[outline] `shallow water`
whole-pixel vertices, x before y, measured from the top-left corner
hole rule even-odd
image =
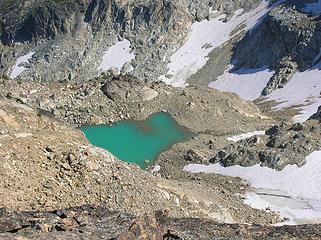
[[[177,124],[177,122],[167,113],[162,112],[151,115],[148,119],[142,121],[135,121],[129,120],[120,122],[111,126],[107,125],[89,126],[82,127],[81,129],[89,141],[94,145],[105,149],[112,153],[123,161],[137,164],[143,169],[154,162],[157,156],[162,152],[168,149],[172,145],[176,143],[185,141],[192,136],[191,132]]]

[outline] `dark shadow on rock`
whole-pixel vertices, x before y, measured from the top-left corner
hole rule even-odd
[[[163,237],[164,240],[181,240],[181,238],[180,237],[176,235],[171,233],[169,229],[167,232]]]

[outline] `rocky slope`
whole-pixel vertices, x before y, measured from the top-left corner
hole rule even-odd
[[[289,1],[282,5],[277,7],[271,11],[258,27],[244,37],[234,48],[233,58],[237,60],[236,68],[260,68],[268,66],[271,69],[276,69],[278,70],[270,81],[266,88],[263,90],[262,95],[267,95],[274,90],[283,86],[290,80],[294,72],[298,69],[302,71],[313,67],[319,61],[318,57],[321,45],[321,38],[320,19],[315,16],[310,16],[300,10],[304,4],[302,1]],[[248,58],[249,54],[251,54],[251,58]]]
[[[240,194],[247,189],[247,185],[240,181],[231,181],[229,177],[216,176],[209,181],[218,185],[214,188],[209,184],[199,189],[199,183],[186,179],[181,181],[167,180],[142,170],[135,166],[122,163],[106,152],[91,146],[80,131],[73,127],[82,122],[77,120],[79,115],[85,115],[78,110],[78,106],[89,107],[97,102],[110,101],[100,88],[93,88],[96,92],[79,101],[71,98],[73,90],[76,96],[80,88],[71,85],[22,83],[22,85],[11,81],[3,80],[2,93],[8,98],[2,98],[0,115],[1,127],[0,144],[1,153],[0,157],[2,166],[0,188],[2,201],[0,205],[9,209],[30,210],[50,210],[86,204],[105,204],[111,208],[134,214],[161,209],[170,208],[173,216],[193,216],[214,219],[221,222],[273,222],[279,220],[272,212],[266,213],[252,209],[244,203]],[[120,119],[122,114],[142,119],[145,114],[135,115],[125,109],[132,109],[130,103],[144,103],[146,116],[161,109],[169,111],[183,125],[196,132],[202,132],[205,128],[204,124],[209,124],[208,129],[214,129],[214,122],[220,122],[229,114],[236,116],[222,126],[221,133],[233,131],[235,125],[247,129],[257,125],[269,124],[271,120],[265,119],[254,105],[241,101],[236,95],[231,95],[220,105],[211,110],[211,115],[207,115],[195,121],[196,117],[208,113],[208,111],[196,111],[190,103],[190,97],[202,96],[204,101],[216,101],[223,98],[225,94],[212,90],[191,87],[184,90],[179,95],[167,93],[174,89],[163,84],[154,87],[160,95],[152,99],[141,101],[146,96],[137,95],[138,90],[145,89],[150,85],[144,85],[139,81],[120,81],[115,80],[103,84],[105,93],[107,85],[114,88],[112,98],[119,98],[125,101],[109,102],[110,106],[106,104],[110,112],[123,108],[124,112],[115,112],[115,119]],[[71,114],[67,116],[52,113],[56,109],[39,109],[38,103],[48,103],[42,97],[51,99],[51,104],[41,106],[53,106],[62,105],[61,110],[66,106],[76,107],[68,110]],[[88,119],[95,119],[91,122],[85,121],[83,123],[96,123],[98,116],[101,122],[111,121],[103,115],[96,115],[105,111],[93,108],[92,112],[87,112]],[[15,83],[19,85],[19,89],[24,91],[25,95],[12,96],[5,89],[14,90]],[[114,81],[124,86],[118,90],[114,85]],[[136,87],[124,87],[127,83],[136,84]],[[47,95],[48,91],[59,96],[52,97]],[[242,111],[232,108],[240,104]],[[62,89],[68,92],[64,99]],[[195,98],[195,104],[202,100]],[[126,93],[131,89],[130,98]],[[239,120],[248,119],[247,123]],[[232,182],[228,186],[225,182]],[[75,104],[70,104],[70,99]]]
[[[304,165],[306,156],[320,148],[320,98],[320,14],[307,6],[321,3],[315,0],[291,1],[195,0],[171,1],[133,0],[48,0],[34,1],[0,0],[0,71],[3,75],[0,79],[0,239],[177,239],[320,239],[319,225],[273,227],[267,225],[282,222],[281,213],[272,211],[270,207],[250,208],[246,195],[256,192],[245,180],[213,174],[193,174],[182,169],[188,164],[199,163],[204,164],[221,163],[224,167],[238,165],[246,167],[259,164],[279,171],[291,164]],[[84,125],[109,124],[128,119],[141,120],[159,111],[169,112],[180,125],[195,133],[193,138],[185,142],[176,144],[158,156],[155,165],[144,171],[133,165],[123,163],[106,151],[92,146],[77,127]],[[228,137],[259,130],[264,133],[232,143]],[[222,92],[207,87],[210,82],[212,87],[219,81],[222,90],[236,93],[246,99],[260,98],[254,102],[245,101],[235,94]],[[292,117],[299,112],[303,113],[305,123],[292,124]],[[179,89],[159,81],[159,79],[181,87],[187,80],[190,85]],[[318,210],[315,206],[305,205],[308,210]],[[318,206],[320,199],[308,199]]]
[[[28,0],[23,2],[11,0],[5,0],[0,4],[1,30],[1,44],[0,69],[2,73],[13,78],[21,77],[27,79],[39,81],[90,79],[113,67],[125,73],[129,73],[142,80],[157,80],[161,75],[167,77],[166,72],[173,55],[189,38],[187,33],[196,28],[193,23],[198,22],[204,23],[204,20],[212,20],[221,15],[220,21],[228,23],[238,16],[233,16],[236,10],[244,9],[243,15],[255,8],[262,2],[258,0],[246,1],[237,0],[221,1],[198,1],[194,0],[174,1],[116,1],[108,0],[98,1],[94,0],[52,1],[47,0],[37,1]],[[319,62],[320,38],[320,20],[318,15],[312,15],[305,11],[305,5],[312,2],[308,1],[273,1],[265,9],[252,13],[231,29],[230,37],[213,49],[205,59],[206,64],[190,77],[182,80],[207,85],[223,74],[229,64],[234,65],[233,71],[240,69],[258,69],[266,67],[275,72],[261,92],[264,97],[289,82],[295,72],[309,69]],[[129,53],[132,57],[110,65],[105,69],[100,69],[105,51],[114,48]],[[257,21],[251,29],[246,28],[247,21]],[[12,74],[20,63],[23,71],[18,74]],[[18,58],[33,54],[23,61]],[[212,43],[208,42],[202,48],[210,47]],[[262,14],[261,18],[255,19],[256,14]],[[213,31],[214,35],[223,33]]]
[[[320,38],[320,20],[317,14],[312,14],[305,10],[307,5],[317,1],[273,1],[262,8],[262,0],[244,1],[239,0],[219,1],[198,1],[194,0],[174,1],[116,1],[108,0],[98,1],[94,0],[52,1],[48,0],[36,1],[29,0],[23,2],[11,0],[4,0],[0,6],[1,29],[0,34],[1,39],[0,72],[12,78],[21,78],[38,81],[64,81],[90,79],[108,70],[130,74],[141,80],[150,80],[178,78],[181,83],[186,82],[207,85],[224,75],[230,65],[234,66],[229,71],[237,74],[254,73],[262,69],[268,69],[272,75],[267,77],[259,76],[262,87],[256,97],[269,95],[278,89],[285,87],[297,72],[316,68],[319,62]],[[225,40],[209,40],[191,57],[196,59],[184,69],[184,55],[193,51],[195,43],[189,43],[192,31],[202,31],[201,24],[211,24],[218,20],[217,27],[213,28],[213,37],[228,34]],[[197,54],[208,48],[212,49],[199,60]],[[220,32],[221,24],[226,24],[228,33]],[[238,93],[240,90],[227,87],[222,89]],[[172,77],[172,68],[179,73]],[[199,42],[206,36],[201,32]],[[204,61],[198,69],[194,67]],[[182,50],[181,56],[174,55]]]
[[[252,130],[262,126],[269,126],[274,120],[263,115],[254,104],[242,100],[234,94],[226,94],[216,90],[198,86],[193,86],[183,89],[178,89],[167,85],[161,82],[146,83],[127,76],[111,77],[100,78],[84,82],[57,83],[47,84],[28,82],[19,82],[4,79],[0,81],[0,96],[25,104],[44,113],[48,114],[62,121],[76,126],[106,123],[111,123],[124,119],[144,119],[154,112],[168,111],[179,123],[195,132],[205,132],[219,134],[227,134],[236,131]]]
[[[2,73],[9,75],[17,58],[31,52],[36,52],[31,60],[25,64],[28,68],[21,76],[38,81],[45,81],[61,79],[86,79],[94,77],[98,74],[97,70],[105,50],[124,38],[129,40],[131,44],[131,49],[135,54],[135,59],[131,64],[135,70],[133,74],[143,79],[155,79],[164,72],[169,57],[181,44],[192,23],[197,20],[202,20],[209,17],[210,9],[217,10],[221,13],[230,13],[239,8],[249,9],[257,4],[259,0],[243,1],[197,1],[193,0],[175,1],[152,1],[148,0],[138,1],[93,0],[53,1],[48,0],[36,1],[29,0],[22,2],[18,1],[6,0],[1,5],[1,48],[2,52],[0,60]]]

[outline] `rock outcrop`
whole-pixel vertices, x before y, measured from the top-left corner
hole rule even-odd
[[[261,94],[262,96],[266,96],[270,94],[275,90],[279,88],[283,88],[291,79],[296,72],[297,70],[297,64],[291,60],[291,58],[286,57],[281,59],[280,63],[278,64],[276,68],[277,70],[267,84],[267,85],[263,90]]]
[[[246,167],[258,164],[278,170],[282,170],[286,166],[295,164],[302,167],[305,163],[305,157],[315,151],[319,150],[321,147],[317,136],[319,135],[321,130],[319,125],[314,121],[309,121],[304,124],[298,123],[290,127],[286,126],[275,126],[266,131],[266,135],[254,136],[229,145],[216,153],[214,157],[209,160],[212,163],[220,162],[225,167],[236,165],[238,165]]]
[[[104,239],[127,240],[131,239],[152,240],[164,240],[202,239],[206,240],[215,239],[269,239],[274,240],[282,238],[286,240],[291,239],[319,239],[321,232],[321,226],[317,225],[285,226],[279,227],[255,225],[255,226],[236,224],[218,224],[213,221],[190,218],[172,218],[168,216],[168,211],[159,211],[149,214],[142,214],[138,217],[123,213],[111,210],[103,206],[87,206],[49,212],[19,212],[9,213],[2,210],[0,217],[0,238],[4,240],[19,239],[25,239],[27,240],[36,239],[40,240],[45,239],[49,240],[58,238],[62,240],[73,239]]]
[[[291,59],[298,64],[298,70],[305,70],[310,68],[315,64],[316,58],[320,51],[321,43],[320,39],[321,35],[320,26],[320,22],[317,18],[309,16],[307,14],[300,12],[294,1],[294,3],[287,3],[273,9],[262,21],[258,26],[249,33],[236,45],[233,58],[237,61],[236,68],[259,68],[268,66],[272,69],[276,69],[279,62],[286,57]]]

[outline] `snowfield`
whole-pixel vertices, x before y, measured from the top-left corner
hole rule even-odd
[[[256,132],[251,132],[238,135],[230,137],[227,138],[228,141],[237,142],[241,140],[243,140],[254,136],[265,135],[265,131],[254,131]]]
[[[12,67],[12,70],[10,75],[10,79],[14,79],[18,77],[26,68],[23,66],[20,65],[24,63],[29,63],[29,61],[35,53],[36,52],[31,52],[18,58],[16,62],[15,66]]]
[[[123,40],[118,42],[109,48],[105,53],[103,57],[102,63],[100,65],[97,70],[99,74],[100,73],[104,72],[112,68],[114,68],[120,71],[124,64],[129,62],[134,59],[135,59],[135,55],[131,48],[130,47],[130,43],[131,42],[126,39]]]
[[[252,101],[258,98],[261,94],[266,85],[271,77],[273,76],[274,72],[266,68],[256,69],[241,69],[235,72],[229,72],[234,66],[230,66],[225,72],[222,76],[220,76],[217,80],[210,83],[209,87],[221,90],[221,91],[235,93],[243,99]]]
[[[168,70],[167,74],[160,77],[161,80],[171,85],[179,87],[184,86],[189,77],[194,74],[206,64],[209,58],[208,55],[214,48],[217,48],[237,34],[231,35],[234,30],[244,24],[247,30],[252,29],[269,10],[267,1],[263,1],[257,8],[244,14],[242,9],[237,10],[232,18],[226,22],[223,21],[226,16],[222,15],[209,21],[205,20],[201,22],[195,22],[192,26],[191,32],[190,32],[184,45],[171,57],[170,62],[167,66]],[[166,78],[166,75],[171,76],[171,78]]]
[[[285,224],[321,223],[321,151],[316,151],[306,157],[306,164],[300,168],[295,165],[287,165],[282,171],[278,171],[265,167],[261,167],[257,165],[250,167],[233,166],[225,168],[219,164],[205,165],[193,164],[185,166],[183,170],[193,173],[213,173],[242,178],[248,181],[258,191],[247,193],[245,202],[255,208],[264,209],[268,207],[275,211],[279,212],[281,216],[289,219]]]
[[[317,112],[318,107],[321,106],[321,64],[319,63],[309,70],[295,73],[292,79],[282,88],[274,91],[263,100],[266,101],[274,101],[278,104],[271,110],[282,110],[287,108],[294,107],[299,110],[299,114],[293,117],[293,122],[303,122],[309,119],[311,115]],[[258,98],[269,80],[273,76],[274,72],[267,69],[253,69],[251,70],[241,70],[232,73],[227,70],[224,75],[220,76],[217,81],[211,82],[208,86],[218,89],[222,91],[235,93],[245,100],[254,100]]]
[[[321,105],[321,64],[317,64],[314,68],[304,72],[297,72],[285,87],[280,89],[275,90],[275,91],[266,97],[265,101],[275,101],[280,103],[272,109],[276,110],[280,110],[291,107],[298,106],[300,113],[293,118],[293,122],[303,122],[307,120],[312,115],[317,112],[318,107]]]

